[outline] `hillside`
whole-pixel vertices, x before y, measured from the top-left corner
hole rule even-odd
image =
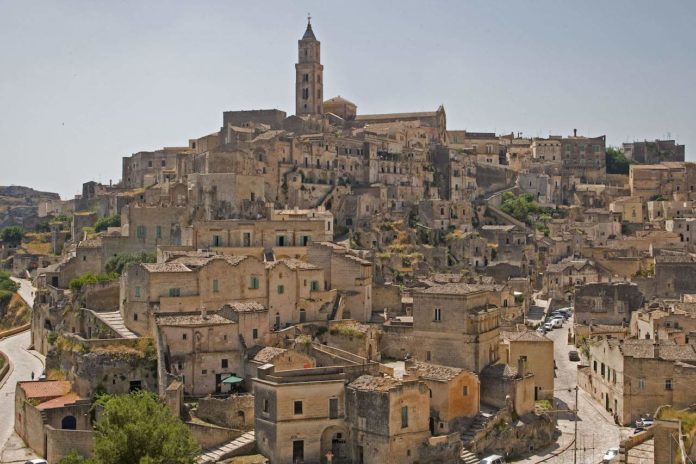
[[[38,191],[28,187],[20,186],[0,186],[0,228],[14,225],[18,225],[27,228],[33,228],[37,219],[38,211],[38,206],[42,201],[53,200],[60,200],[60,196],[56,193]]]
[[[15,293],[5,307],[0,308],[0,313],[3,317],[0,317],[0,331],[11,329],[28,323],[31,321],[31,309],[19,295]],[[0,306],[4,304],[1,302]]]

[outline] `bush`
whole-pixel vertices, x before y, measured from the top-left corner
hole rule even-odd
[[[132,263],[156,263],[156,257],[155,253],[150,253],[143,252],[134,254],[120,253],[109,259],[105,266],[106,273],[113,273],[121,275],[126,266]]]
[[[100,232],[106,230],[110,227],[119,227],[121,224],[121,218],[119,214],[114,214],[116,215],[104,217],[97,220],[94,226],[96,232]]]
[[[623,148],[613,147],[607,147],[606,152],[606,170],[608,174],[621,174],[625,175],[629,174],[630,166],[635,161],[626,159]]]
[[[119,274],[113,273],[104,273],[100,274],[86,273],[82,275],[71,280],[69,284],[70,289],[74,291],[80,291],[85,284],[92,283],[105,282],[117,279]]]

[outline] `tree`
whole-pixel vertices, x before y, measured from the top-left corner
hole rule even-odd
[[[121,275],[127,266],[132,263],[156,263],[156,255],[152,253],[141,252],[136,254],[120,253],[110,258],[105,265],[105,269],[107,273],[114,273]]]
[[[182,422],[163,404],[152,393],[141,391],[126,395],[110,397],[106,400],[104,408],[95,427],[95,444],[93,461],[86,461],[98,464],[194,464],[199,448],[186,425]],[[69,464],[75,464],[81,461],[70,461]]]
[[[630,165],[635,162],[626,158],[622,148],[614,147],[609,146],[606,150],[606,170],[608,174],[622,174],[626,175],[629,174]]]
[[[19,245],[21,242],[23,234],[23,229],[18,226],[10,226],[3,229],[0,233],[0,238],[4,241],[13,245]]]

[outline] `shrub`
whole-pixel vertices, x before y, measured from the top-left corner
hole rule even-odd
[[[80,291],[85,284],[92,283],[105,282],[117,279],[119,274],[113,273],[104,273],[100,274],[86,273],[82,275],[71,280],[69,284],[70,289],[74,291]]]
[[[18,226],[10,226],[3,229],[0,233],[0,238],[4,241],[13,245],[19,245],[21,242],[23,234],[23,229]]]
[[[155,253],[150,253],[143,252],[134,254],[120,253],[109,259],[105,266],[106,273],[113,273],[121,275],[126,266],[132,263],[156,263],[156,257]]]
[[[98,232],[106,230],[110,227],[119,227],[121,224],[121,218],[119,214],[115,214],[115,215],[104,217],[97,220],[94,226],[96,232]]]

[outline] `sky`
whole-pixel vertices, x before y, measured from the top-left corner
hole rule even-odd
[[[121,157],[166,146],[187,146],[188,140],[219,130],[223,111],[268,108],[294,112],[294,65],[297,55],[297,42],[306,28],[307,13],[311,13],[314,32],[321,44],[326,99],[338,94],[358,104],[358,113],[429,111],[444,103],[448,128],[502,133],[519,132],[526,136],[570,135],[575,127],[582,136],[607,135],[607,144],[616,145],[628,141],[671,137],[686,145],[687,159],[696,161],[696,1],[573,1],[567,0],[501,1],[300,1],[120,1],[116,0],[54,1],[0,0],[0,185],[24,185],[72,198],[86,181],[117,182],[121,174]]]

